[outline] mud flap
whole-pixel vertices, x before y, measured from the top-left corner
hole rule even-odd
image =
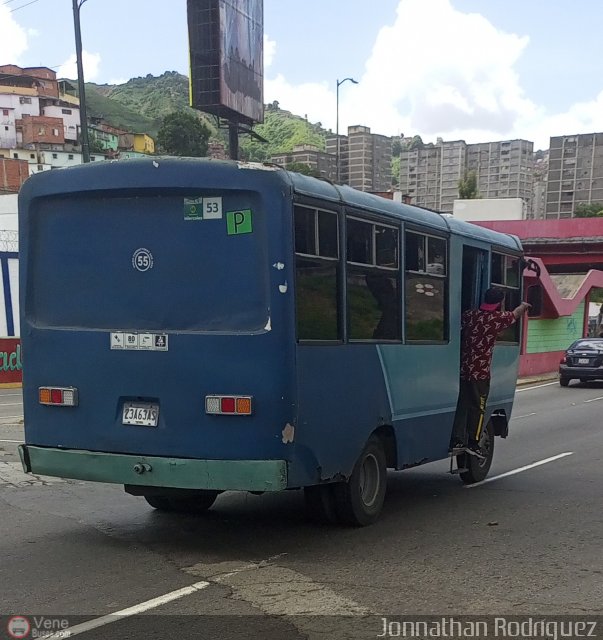
[[[496,412],[491,415],[490,420],[492,424],[495,436],[498,436],[505,439],[508,435],[508,421],[505,412]]]

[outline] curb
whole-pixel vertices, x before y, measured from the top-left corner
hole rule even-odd
[[[558,380],[558,373],[552,373],[550,374],[544,374],[541,376],[537,376],[526,378],[522,378],[518,379],[516,385],[517,387],[522,386],[543,382],[553,382]]]

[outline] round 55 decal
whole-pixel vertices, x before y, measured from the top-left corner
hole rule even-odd
[[[153,255],[148,249],[144,248],[138,248],[134,253],[132,257],[132,266],[137,270],[143,272],[147,271],[153,267]]]

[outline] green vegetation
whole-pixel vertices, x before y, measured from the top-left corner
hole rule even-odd
[[[210,133],[209,129],[196,114],[183,111],[176,111],[165,116],[158,133],[157,140],[160,150],[170,155],[194,157],[202,157],[206,155]]]
[[[575,217],[579,218],[596,217],[603,217],[603,203],[593,203],[587,204],[583,203],[578,205],[575,210]]]
[[[264,123],[256,126],[254,130],[258,135],[267,140],[267,144],[246,136],[242,137],[240,145],[242,158],[251,161],[269,161],[273,155],[292,151],[295,146],[306,144],[318,147],[321,151],[325,151],[325,140],[327,133],[322,127],[321,123],[313,124],[301,117],[279,109],[276,102],[266,108]]]
[[[147,133],[156,139],[164,117],[175,112],[187,113],[198,116],[210,131],[210,139],[215,139],[227,145],[228,135],[226,129],[218,129],[217,118],[189,108],[189,78],[174,71],[168,71],[157,77],[149,75],[132,79],[121,85],[99,85],[87,83],[88,116],[101,117],[111,125],[136,133]],[[315,124],[281,109],[276,101],[266,106],[264,123],[254,127],[254,131],[268,142],[262,142],[250,136],[242,135],[240,139],[240,152],[243,159],[253,161],[269,161],[273,155],[288,152],[298,145],[313,145],[324,151],[327,132],[319,122]]]
[[[399,155],[396,157],[392,157],[391,165],[392,175],[392,186],[396,187],[399,185],[400,169],[400,157]]]
[[[459,180],[458,188],[459,192],[459,199],[475,199],[479,198],[479,194],[477,186],[477,177],[475,171],[470,171],[465,174],[463,179]]]
[[[97,117],[101,117],[107,122],[116,127],[121,128],[136,133],[149,133],[152,137],[156,137],[159,124],[159,120],[151,117],[145,116],[122,105],[103,94],[104,92],[98,90],[96,85],[86,83],[86,95],[87,111],[89,116]]]

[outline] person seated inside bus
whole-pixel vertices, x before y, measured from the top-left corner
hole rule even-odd
[[[377,303],[379,311],[381,315],[373,333],[373,339],[378,340],[396,340],[399,334],[398,328],[399,324],[399,315],[396,290],[392,278],[383,275],[370,274],[366,276],[366,283],[369,290]]]
[[[461,327],[461,350],[460,385],[450,449],[463,449],[468,453],[482,459],[485,457],[479,446],[479,441],[482,433],[485,410],[490,388],[491,366],[494,345],[499,334],[515,322],[530,309],[531,305],[524,301],[512,311],[502,311],[501,307],[505,296],[504,291],[498,288],[489,288],[485,294],[484,301],[479,308],[465,311],[462,316]]]

